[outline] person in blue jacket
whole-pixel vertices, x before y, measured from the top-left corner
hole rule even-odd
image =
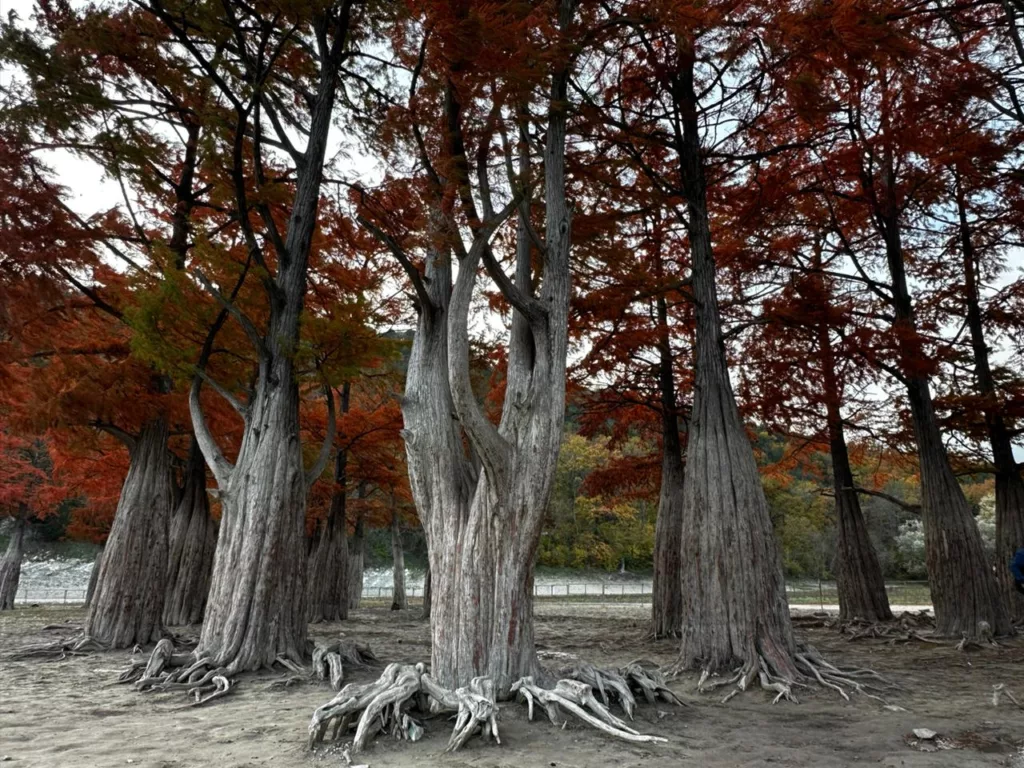
[[[1024,594],[1024,547],[1020,547],[1016,552],[1009,566],[1014,579],[1017,591]]]

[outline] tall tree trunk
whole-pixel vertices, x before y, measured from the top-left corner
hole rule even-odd
[[[162,633],[162,618],[165,595],[168,554],[168,522],[173,495],[168,446],[168,426],[162,417],[144,426],[131,451],[129,471],[123,486],[111,530],[101,557],[95,590],[87,612],[85,634],[114,648],[125,648],[158,640]]]
[[[796,679],[795,648],[783,577],[782,561],[751,445],[737,407],[728,372],[717,300],[715,259],[712,250],[699,131],[692,42],[679,39],[680,61],[672,89],[682,121],[677,150],[687,207],[687,225],[692,257],[692,281],[696,320],[696,359],[694,405],[689,428],[682,517],[682,549],[687,558],[682,577],[682,638],[679,663],[683,668],[700,667],[712,671],[742,669],[745,683],[755,680],[763,662],[781,678]]]
[[[907,282],[896,193],[888,181],[894,178],[894,164],[887,144],[883,149],[882,201],[876,218],[885,243],[895,319],[893,331],[898,344],[900,375],[906,388],[919,458],[926,561],[937,630],[940,634],[976,636],[984,623],[996,634],[1007,634],[1011,628],[1006,600],[984,551],[980,534],[969,505],[952,469],[935,414],[926,367],[922,363],[922,343],[917,329],[913,304]]]
[[[1003,416],[991,369],[984,331],[984,323],[977,280],[977,257],[973,245],[965,195],[959,177],[955,178],[965,284],[964,299],[974,361],[976,389],[980,395],[995,468],[996,534],[996,572],[1014,620],[1024,620],[1024,597],[1015,590],[1013,578],[1007,566],[1018,548],[1024,546],[1024,480],[1013,455],[1012,440]]]
[[[95,558],[90,573],[90,577],[87,588],[84,605],[87,609],[91,604],[95,591],[103,555],[103,549],[101,549]]]
[[[464,208],[473,222],[474,241],[468,252],[457,238],[451,239],[460,263],[457,283],[452,289],[449,252],[427,254],[427,286],[421,289],[420,315],[409,366],[403,410],[410,479],[427,540],[432,582],[432,672],[445,687],[465,686],[477,675],[492,677],[498,698],[506,697],[517,678],[540,673],[534,642],[533,613],[533,571],[545,511],[548,504],[563,430],[570,274],[569,260],[571,216],[566,199],[564,163],[568,62],[553,72],[548,107],[544,170],[546,250],[539,297],[532,293],[528,200],[519,205],[515,280],[511,284],[489,249],[488,238],[501,221],[484,197],[485,221],[475,214],[461,132],[461,110],[455,89],[449,85],[445,95],[450,158]],[[473,393],[469,372],[468,316],[481,259],[491,277],[515,307],[510,337],[505,400],[499,427],[490,423]],[[558,26],[566,34],[574,11],[573,0],[560,0]],[[529,177],[529,142],[520,141],[520,172]]]
[[[684,472],[676,403],[673,361],[669,335],[666,300],[662,295],[657,301],[659,328],[659,385],[661,401],[662,441],[662,475],[654,544],[652,620],[653,633],[656,637],[677,636],[681,627],[683,601],[681,590],[683,564],[681,546]]]
[[[845,621],[858,618],[873,622],[888,620],[892,618],[882,571],[863,516],[850,464],[841,412],[842,390],[836,369],[836,364],[827,322],[823,319],[816,327],[818,352],[821,365],[836,509],[838,539],[834,571],[836,575],[840,608],[840,620]],[[827,296],[824,280],[820,280],[821,297]],[[821,306],[823,317],[827,318],[827,304]],[[815,266],[820,268],[820,262],[816,261]]]
[[[224,482],[218,482],[223,511],[204,623],[197,654],[211,657],[215,665],[227,667],[230,672],[268,667],[281,655],[300,663],[304,659],[306,632],[306,573],[305,516],[308,482],[303,469],[298,419],[298,391],[289,362],[277,376],[261,375],[249,413],[236,464]]]
[[[308,616],[311,623],[326,621],[340,621],[348,618],[349,602],[349,556],[347,534],[347,451],[340,449],[335,453],[334,476],[334,488],[327,517],[321,526],[310,557],[308,587],[309,601]],[[341,395],[341,413],[348,412],[350,398],[350,382],[344,382]]]
[[[348,608],[355,609],[360,608],[364,585],[365,543],[365,523],[363,514],[360,510],[355,523],[352,538],[349,542],[348,551]],[[361,488],[358,492],[361,499],[363,492]]]
[[[0,610],[10,610],[14,608],[18,587],[24,550],[24,537],[27,526],[27,508],[22,503],[15,518],[13,531],[4,555],[0,562]]]
[[[392,492],[391,504],[392,508],[391,523],[391,542],[393,565],[393,597],[392,610],[403,610],[408,607],[405,584],[405,562],[400,519],[395,496]]]
[[[219,488],[223,513],[203,628],[195,655],[209,657],[212,666],[224,667],[229,674],[269,666],[282,656],[303,664],[307,634],[306,584],[308,563],[305,529],[307,491],[326,465],[335,430],[333,392],[327,387],[328,433],[313,469],[304,471],[299,420],[299,394],[293,360],[299,345],[311,244],[317,229],[324,163],[343,59],[352,52],[348,45],[352,4],[345,2],[330,14],[314,14],[318,64],[316,92],[310,100],[305,149],[297,163],[292,206],[283,237],[276,231],[266,239],[277,255],[276,273],[262,276],[270,312],[264,336],[237,306],[232,312],[257,352],[259,362],[254,391],[245,406],[233,403],[244,417],[244,431],[234,467],[226,460],[203,417],[200,399],[201,376],[194,379],[189,401],[194,431]],[[237,109],[232,172],[242,232],[251,255],[264,252],[247,219],[246,165],[242,158],[248,114]],[[200,360],[209,359],[210,335]]]
[[[192,625],[202,621],[209,588],[217,537],[216,524],[211,515],[206,485],[206,465],[197,443],[193,437],[187,461],[179,500],[171,518],[169,533],[169,555],[166,593],[163,617],[166,626]]]

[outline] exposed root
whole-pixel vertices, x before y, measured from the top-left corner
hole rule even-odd
[[[795,626],[808,629],[815,628],[836,629],[850,641],[873,640],[882,640],[894,644],[913,641],[940,644],[921,633],[933,631],[934,625],[934,617],[924,610],[919,612],[905,612],[891,621],[879,622],[872,622],[857,618],[841,621],[837,615],[824,612],[818,612],[805,616],[794,617],[792,621]]]
[[[192,706],[199,706],[207,703],[213,700],[227,695],[233,686],[231,680],[225,676],[217,674],[213,676],[209,685],[199,684],[194,687],[189,689],[188,694],[194,696],[195,700]]]
[[[1024,709],[1024,705],[1022,705],[1004,683],[993,685],[992,706],[998,707],[1002,698],[1004,696],[1020,709]]]
[[[656,704],[659,698],[668,703],[682,706],[686,705],[667,686],[664,676],[654,663],[642,660],[635,660],[619,670],[598,668],[586,662],[576,661],[573,665],[560,669],[558,674],[564,679],[574,680],[590,686],[598,695],[606,708],[610,708],[613,702],[617,702],[631,721],[636,707],[636,697],[641,696],[650,704]]]
[[[389,732],[394,738],[418,741],[424,733],[422,723],[410,714],[413,710],[423,716],[445,712],[457,712],[456,725],[446,751],[453,751],[464,745],[479,729],[484,740],[492,736],[498,741],[497,712],[492,681],[487,678],[474,678],[469,687],[451,691],[440,686],[425,670],[425,664],[413,665],[389,664],[375,682],[364,684],[347,684],[335,697],[315,711],[309,726],[309,747],[313,747],[327,738],[334,739],[344,738],[352,727],[356,728],[351,751],[360,753],[378,732]]]
[[[482,739],[486,742],[492,735],[496,743],[500,744],[497,722],[498,707],[496,703],[493,682],[489,677],[475,677],[468,688],[460,688],[455,691],[459,706],[454,728],[445,752],[454,752],[463,746],[479,729]]]
[[[270,682],[264,690],[269,691],[280,690],[292,687],[294,685],[300,684],[308,681],[308,677],[303,675],[288,675]]]
[[[634,694],[641,694],[649,704],[656,704],[659,698],[665,702],[680,706],[688,706],[676,694],[667,687],[665,676],[657,665],[652,662],[637,659],[628,664],[620,670]]]
[[[67,658],[86,655],[110,650],[109,646],[83,634],[79,634],[72,637],[59,640],[55,642],[27,645],[10,653],[7,658],[13,661],[35,658],[62,660]]]
[[[576,680],[559,680],[553,689],[544,689],[535,684],[533,678],[528,676],[516,682],[511,690],[527,703],[529,720],[533,719],[535,702],[540,703],[544,708],[551,722],[563,728],[566,722],[559,711],[564,709],[590,725],[617,738],[636,743],[656,743],[667,742],[666,738],[641,734],[611,713],[607,707],[596,700],[590,685]]]
[[[233,686],[227,675],[226,668],[213,666],[211,660],[206,657],[196,659],[193,653],[174,653],[175,647],[171,639],[165,638],[158,642],[148,659],[133,659],[118,678],[117,683],[134,683],[135,690],[156,692],[185,691],[195,699],[193,706],[201,705],[227,694]]]
[[[820,685],[837,691],[845,700],[849,700],[846,688],[886,705],[886,700],[880,695],[888,685],[884,678],[875,671],[867,669],[842,669],[833,665],[824,659],[813,646],[806,645],[799,648],[795,657],[798,669],[814,678]],[[873,685],[863,681],[868,678],[882,685]]]
[[[563,668],[558,672],[561,677],[573,680],[587,685],[597,692],[606,708],[611,706],[612,701],[617,701],[629,719],[632,720],[636,704],[635,698],[626,679],[619,671],[610,669],[600,669],[589,663],[578,661],[571,666]]]
[[[707,693],[723,687],[735,686],[720,702],[724,704],[757,682],[764,691],[774,694],[773,704],[783,700],[799,703],[793,688],[808,688],[808,682],[815,682],[822,687],[834,690],[845,700],[849,700],[849,690],[886,704],[885,699],[881,695],[885,688],[892,687],[881,675],[871,669],[848,669],[837,667],[829,662],[812,646],[804,644],[798,646],[793,658],[798,673],[796,677],[778,674],[770,663],[762,656],[734,672],[730,677],[713,677],[708,669],[703,670],[697,685],[698,692]]]
[[[316,645],[313,651],[312,658],[313,675],[319,680],[329,680],[331,687],[335,690],[340,690],[343,682],[345,666],[357,668],[364,668],[377,665],[379,661],[368,646],[358,644],[350,640],[343,639],[326,645]]]
[[[975,649],[982,649],[986,647],[1002,647],[995,640],[989,623],[985,621],[979,621],[977,627],[977,633],[973,636],[969,636],[965,633],[955,647],[956,650],[962,652]]]

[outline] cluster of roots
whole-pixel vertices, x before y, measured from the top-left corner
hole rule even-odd
[[[309,744],[311,748],[326,740],[347,740],[352,729],[352,752],[361,752],[378,733],[386,733],[397,739],[417,741],[424,735],[424,719],[441,714],[454,713],[455,725],[445,751],[456,751],[476,735],[500,743],[498,724],[499,711],[493,681],[487,677],[476,677],[466,686],[452,691],[441,686],[421,665],[389,664],[378,680],[371,683],[346,685],[336,696],[315,711],[309,726]],[[660,700],[678,705],[683,703],[666,686],[664,677],[650,664],[634,662],[619,670],[603,670],[586,663],[578,663],[561,671],[564,676],[551,688],[542,687],[531,677],[525,677],[512,686],[511,691],[527,704],[529,719],[533,719],[535,703],[543,706],[552,723],[561,726],[567,724],[563,710],[599,730],[626,741],[644,743],[665,742],[664,738],[641,734],[611,712],[612,703],[618,704],[631,721],[635,710],[637,694],[652,703]]]
[[[123,684],[133,684],[136,690],[165,692],[184,691],[193,699],[193,706],[199,706],[227,695],[235,686],[226,668],[214,665],[208,657],[196,658],[193,652],[175,653],[175,646],[172,640],[165,638],[158,642],[148,659],[142,658],[132,660],[129,665],[120,675],[117,682]]]
[[[199,657],[192,651],[176,652],[174,640],[165,638],[160,640],[148,658],[133,659],[116,681],[122,684],[133,684],[138,691],[164,692],[185,691],[193,700],[192,706],[199,706],[227,695],[236,685],[227,668],[218,666],[208,657]],[[314,680],[328,681],[336,691],[341,688],[346,666],[360,668],[376,665],[378,660],[369,647],[344,639],[325,644],[317,644],[312,651],[313,667],[309,668],[281,656],[274,662],[292,674],[271,684],[270,688]]]
[[[39,658],[46,659],[60,660],[110,650],[109,646],[83,633],[80,633],[71,637],[51,642],[27,645],[13,651],[6,657],[13,661]],[[44,629],[63,627],[63,625],[55,625],[51,627],[44,627]]]
[[[875,671],[868,669],[837,667],[829,662],[810,644],[800,644],[793,658],[798,677],[779,674],[773,665],[760,654],[754,660],[739,668],[729,677],[713,676],[708,669],[703,670],[697,685],[698,692],[707,693],[730,686],[734,687],[722,698],[722,703],[726,703],[738,694],[757,684],[764,690],[774,695],[773,704],[783,700],[798,703],[794,689],[807,688],[814,684],[834,690],[845,700],[849,700],[849,690],[885,704],[884,693],[893,686]]]
[[[814,628],[835,629],[849,641],[874,640],[882,640],[892,645],[911,642],[939,643],[929,636],[934,630],[935,623],[934,617],[924,610],[919,612],[904,612],[898,617],[890,621],[876,622],[859,618],[849,619],[841,619],[836,615],[825,612],[816,612],[806,616],[794,617],[793,624],[805,628]]]
[[[841,620],[836,616],[822,612],[794,619],[794,623],[805,628],[816,628],[835,629],[850,641],[878,640],[890,645],[896,645],[914,642],[937,645],[943,645],[950,640],[937,638],[934,634],[935,620],[927,611],[905,612],[891,621],[873,622],[862,619]],[[989,647],[999,647],[987,622],[981,621],[978,625],[976,633],[971,636],[964,634],[954,645],[955,649],[961,652]]]
[[[370,648],[346,639],[342,639],[326,644],[316,644],[312,654],[312,673],[317,680],[329,682],[332,689],[336,691],[341,689],[346,668],[365,668],[379,665],[379,661]]]

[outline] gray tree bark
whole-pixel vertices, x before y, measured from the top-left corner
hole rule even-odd
[[[183,477],[183,482],[178,502],[172,515],[169,530],[169,552],[167,582],[163,619],[164,625],[175,626],[196,624],[202,621],[208,594],[217,537],[216,523],[211,516],[206,485],[206,466],[197,442],[193,439]]]
[[[891,147],[883,146],[881,190],[876,219],[884,241],[891,282],[892,305],[895,317],[893,332],[899,344],[899,378],[906,388],[920,465],[922,508],[921,514],[925,537],[926,561],[938,633],[946,635],[975,637],[985,624],[992,633],[1003,635],[1011,630],[1007,602],[984,551],[980,535],[970,507],[952,469],[935,414],[928,376],[922,363],[922,353],[912,298],[909,293],[895,189],[884,180],[896,178]]]
[[[362,512],[360,512],[355,523],[352,537],[348,545],[348,609],[356,609],[360,608],[364,585],[364,569],[366,544],[365,539],[365,522]],[[363,493],[361,488],[358,492],[361,498]]]
[[[24,538],[27,527],[27,510],[24,505],[19,505],[18,513],[15,519],[14,527],[4,555],[0,560],[0,610],[13,610],[17,593],[24,551]]]
[[[334,435],[333,395],[328,388],[329,432],[314,467],[307,473],[303,466],[299,418],[299,394],[294,363],[307,284],[308,258],[316,228],[324,162],[342,62],[349,54],[351,1],[327,6],[310,19],[317,41],[318,81],[309,103],[308,139],[297,165],[291,212],[283,236],[268,214],[263,217],[277,258],[276,273],[263,277],[270,311],[264,336],[236,305],[230,309],[257,351],[259,364],[254,390],[245,406],[233,402],[245,419],[239,454],[233,467],[225,458],[205,423],[200,402],[201,375],[194,380],[189,402],[194,430],[219,489],[223,512],[203,629],[195,655],[209,658],[213,666],[225,668],[228,674],[271,666],[279,656],[303,663],[307,633],[307,567],[305,520],[307,490],[326,465]],[[233,172],[237,210],[248,211],[243,150],[248,114],[237,106]],[[244,215],[239,220],[250,255],[262,261],[262,248]]]
[[[393,597],[392,610],[403,610],[408,607],[405,583],[405,562],[400,519],[395,496],[392,492],[391,507],[391,542],[393,565]]]
[[[873,622],[888,620],[892,618],[882,571],[863,516],[851,468],[840,407],[841,397],[833,350],[827,326],[822,322],[817,329],[819,356],[821,360],[836,507],[838,539],[835,565],[840,609],[840,620],[845,621],[858,618]]]
[[[427,252],[425,281],[416,276],[419,316],[407,374],[403,413],[411,485],[427,540],[431,577],[432,675],[446,688],[466,687],[475,676],[490,676],[499,697],[507,696],[516,679],[539,672],[533,629],[533,571],[544,514],[549,500],[564,421],[567,332],[570,285],[570,211],[566,200],[564,164],[568,63],[553,65],[544,156],[545,255],[539,295],[534,296],[531,276],[529,204],[520,203],[515,279],[509,280],[489,248],[489,238],[515,205],[495,214],[490,204],[484,158],[477,158],[483,216],[478,216],[469,187],[469,173],[461,131],[461,110],[454,88],[447,88],[445,108],[454,179],[475,237],[468,252],[456,233],[442,246],[433,245]],[[469,373],[468,314],[481,262],[514,308],[510,339],[505,403],[498,428],[488,420],[473,393]],[[567,33],[575,3],[563,0],[559,5],[559,28]],[[520,141],[520,173],[528,178],[528,145]],[[452,288],[451,248],[459,260],[458,280]],[[438,232],[458,232],[440,220]]]
[[[682,638],[679,663],[682,668],[699,667],[712,672],[741,668],[744,681],[755,680],[763,664],[782,678],[796,680],[795,647],[784,584],[781,555],[774,534],[753,451],[738,410],[729,377],[717,300],[716,269],[711,240],[694,79],[695,56],[691,43],[679,39],[679,67],[673,78],[672,91],[681,116],[677,145],[680,176],[687,203],[687,226],[692,256],[692,287],[696,310],[696,361],[694,403],[689,429],[682,518],[682,550],[686,556],[682,579]]]
[[[167,530],[173,494],[168,447],[168,426],[162,417],[145,425],[132,448],[129,470],[121,492],[113,524],[101,556],[95,589],[87,612],[84,630],[88,637],[114,648],[128,648],[158,640],[162,633],[162,618],[165,595],[168,554]]]
[[[428,563],[424,576],[423,599],[421,618],[425,619],[429,619],[431,614],[432,594],[432,582],[431,571]]]
[[[682,612],[682,596],[681,592],[683,561],[681,547],[684,471],[676,402],[673,362],[667,319],[667,304],[664,297],[659,297],[657,304],[659,325],[659,385],[661,400],[662,440],[662,470],[659,505],[655,532],[653,566],[652,629],[656,637],[677,636],[681,628]]]
[[[989,349],[985,340],[984,321],[977,278],[977,256],[974,247],[964,191],[958,176],[955,180],[964,275],[964,299],[974,361],[976,389],[983,399],[984,416],[995,467],[996,535],[996,572],[1013,620],[1024,620],[1024,597],[1016,591],[1013,578],[1007,566],[1017,549],[1024,546],[1024,481],[1013,454],[1012,439],[1003,415],[989,359]]]
[[[349,547],[347,539],[346,500],[343,484],[333,492],[327,519],[321,528],[309,562],[309,623],[346,620],[348,616],[349,602]],[[335,479],[342,478],[340,482],[344,483],[345,465],[345,451],[339,451],[335,458]]]
[[[103,555],[102,548],[95,558],[90,574],[90,577],[86,593],[84,606],[88,608],[92,601],[97,583]]]
[[[349,556],[347,536],[347,451],[340,449],[335,453],[334,476],[335,488],[332,495],[328,514],[314,543],[309,562],[308,595],[308,614],[310,623],[345,620],[348,616],[349,604]],[[341,394],[341,413],[348,412],[350,397],[350,383],[345,381]]]

